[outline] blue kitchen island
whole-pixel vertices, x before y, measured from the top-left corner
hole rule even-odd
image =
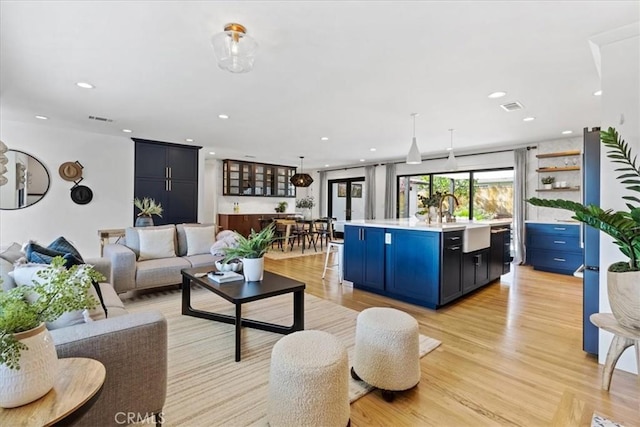
[[[503,274],[509,272],[511,259],[510,250],[510,220],[429,224],[412,219],[393,219],[389,220],[362,220],[346,222],[344,230],[344,278],[354,284],[354,288],[365,290],[400,300],[435,309],[459,298],[497,279]]]

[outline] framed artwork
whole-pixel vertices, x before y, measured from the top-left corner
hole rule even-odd
[[[346,193],[347,185],[346,183],[338,183],[338,197],[346,197]]]
[[[352,184],[351,191],[351,197],[354,198],[362,198],[362,184]]]

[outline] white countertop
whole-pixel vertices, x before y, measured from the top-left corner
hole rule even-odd
[[[557,219],[559,220],[526,220],[525,223],[540,224],[551,224],[558,225],[556,224],[576,225],[580,225],[580,221],[570,219],[566,220],[561,220]]]
[[[445,223],[433,223],[429,224],[414,218],[403,218],[401,219],[363,220],[352,220],[342,222],[346,225],[352,225],[383,228],[406,229],[418,231],[425,231],[438,232],[462,230],[466,228],[473,228],[490,226],[509,225],[512,223],[512,219],[486,220],[471,221],[465,220],[458,220],[457,222]]]

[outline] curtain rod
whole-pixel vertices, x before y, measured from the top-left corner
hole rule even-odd
[[[370,164],[365,164],[354,166],[349,166],[318,170],[317,172],[327,172],[334,171],[347,170],[361,168],[368,166],[372,166],[376,167],[388,164],[404,164],[406,161],[389,161],[385,162]],[[526,148],[528,151],[531,150],[537,149],[537,146],[533,145],[535,146],[518,147],[511,149],[496,150],[487,152],[481,152],[464,154],[456,155],[456,157],[464,157],[477,155],[492,154],[514,151],[519,148]],[[447,159],[449,155],[442,157],[432,157],[424,158],[421,160],[440,160]]]

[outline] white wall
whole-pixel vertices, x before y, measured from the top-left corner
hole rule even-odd
[[[640,154],[640,39],[636,25],[635,36],[628,37],[628,31],[623,31],[626,38],[600,45],[602,62],[601,88],[603,92],[602,99],[602,128],[615,127],[623,138],[629,145],[634,155]],[[606,148],[601,155],[601,207],[605,209],[627,210],[621,195],[629,193],[616,179],[615,167],[606,156]],[[601,232],[600,265],[600,312],[610,312],[606,282],[607,267],[614,262],[625,260],[625,258],[607,235]],[[632,347],[621,356],[616,368],[638,373],[638,368],[635,362]],[[601,330],[599,337],[599,362],[604,363],[608,349],[612,339],[612,335]],[[623,116],[625,123],[620,123]]]
[[[0,127],[0,139],[11,149],[23,151],[40,160],[48,170],[52,181],[49,191],[41,201],[24,209],[0,211],[0,245],[9,244],[13,241],[22,243],[33,238],[46,246],[58,236],[64,236],[73,242],[85,257],[94,257],[99,255],[98,229],[121,228],[132,223],[134,144],[128,137],[115,137],[2,120]],[[65,162],[78,160],[84,167],[82,185],[88,186],[93,191],[93,199],[88,205],[77,205],[69,198],[73,183],[63,180],[58,173],[58,167]]]

